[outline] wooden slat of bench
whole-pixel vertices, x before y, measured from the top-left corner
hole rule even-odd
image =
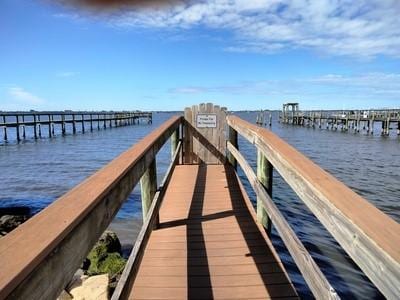
[[[298,296],[263,229],[255,221],[254,213],[244,199],[239,185],[228,186],[225,169],[231,166],[213,165],[206,166],[185,165],[177,166],[172,177],[160,211],[160,228],[152,232],[130,295],[130,299],[180,299],[191,298],[240,299],[284,297]]]

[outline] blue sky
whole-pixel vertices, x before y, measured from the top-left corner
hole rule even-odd
[[[65,110],[110,110],[131,109],[154,110],[182,110],[185,106],[202,102],[213,102],[233,109],[280,109],[282,102],[296,100],[305,109],[323,109],[400,107],[400,0],[367,1],[247,0],[230,0],[186,2],[177,1],[169,7],[141,8],[130,6],[111,10],[85,9],[62,5],[64,1],[12,0],[1,0],[0,8],[0,110]]]

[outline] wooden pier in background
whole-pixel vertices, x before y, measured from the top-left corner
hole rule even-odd
[[[0,299],[55,299],[66,286],[100,236],[108,226],[135,186],[140,182],[143,214],[143,224],[114,293],[110,296],[112,300],[123,299],[297,299],[298,295],[270,239],[271,226],[275,228],[316,299],[339,299],[338,295],[272,199],[272,173],[277,171],[364,273],[388,299],[398,299],[400,295],[400,225],[270,131],[228,114],[227,109],[208,103],[185,109],[184,117],[173,117],[100,170],[58,199],[51,205],[0,240]],[[158,187],[156,155],[167,141],[171,139],[171,162],[161,183]],[[247,140],[257,148],[257,171],[253,170],[238,148],[238,135]],[[255,209],[250,201],[236,170],[240,166],[257,196]]]
[[[299,111],[299,103],[285,103],[279,117],[281,123],[318,128],[324,128],[333,130],[350,131],[357,133],[361,131],[365,131],[369,134],[373,134],[376,128],[375,124],[380,124],[380,134],[383,136],[389,136],[391,130],[395,130],[400,137],[400,109],[379,109],[357,110],[321,110]]]
[[[16,132],[15,138],[18,142],[27,138],[27,128],[32,127],[33,135],[35,139],[41,138],[43,130],[47,131],[47,137],[53,137],[56,133],[55,126],[60,125],[60,132],[63,136],[67,134],[67,124],[71,124],[71,133],[76,134],[79,126],[83,134],[87,130],[92,131],[97,128],[99,130],[102,128],[123,126],[128,125],[138,124],[142,121],[152,124],[152,112],[141,112],[137,111],[131,112],[98,112],[94,111],[90,112],[82,111],[45,111],[15,112],[0,112],[0,127],[3,128],[3,140],[6,141],[9,139],[8,128],[15,128]]]

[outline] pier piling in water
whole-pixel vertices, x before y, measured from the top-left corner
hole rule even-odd
[[[287,103],[283,105],[282,113],[280,116],[280,123],[304,126],[315,128],[316,120],[318,120],[318,127],[321,128],[324,121],[326,125],[326,129],[337,130],[339,129],[344,132],[349,132],[350,128],[354,133],[358,133],[365,130],[367,134],[373,135],[375,122],[381,122],[381,136],[390,136],[390,129],[397,129],[394,127],[390,127],[391,124],[398,124],[400,121],[400,109],[386,109],[352,110],[337,110],[315,111],[302,111],[298,110],[298,103]],[[398,135],[400,135],[400,128],[397,127]]]
[[[61,135],[67,135],[67,124],[72,124],[72,134],[77,134],[77,126],[81,126],[81,132],[86,133],[86,122],[90,122],[90,130],[93,131],[93,122],[97,122],[97,127],[100,131],[100,122],[106,130],[107,125],[111,128],[114,122],[114,127],[125,125],[136,124],[135,119],[139,125],[140,120],[147,121],[148,125],[152,123],[152,112],[141,112],[137,111],[133,112],[76,112],[72,111],[52,112],[41,112],[37,111],[23,112],[4,112],[0,111],[0,128],[3,127],[3,141],[7,141],[11,138],[8,134],[8,128],[15,128],[15,138],[19,143],[21,139],[26,139],[30,131],[26,128],[33,127],[33,138],[37,139],[42,137],[42,126],[47,127],[49,138],[56,136],[55,127],[58,123],[61,127]]]

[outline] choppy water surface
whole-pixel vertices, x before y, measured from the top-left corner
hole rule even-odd
[[[19,144],[10,141],[6,146],[0,139],[0,206],[18,205],[29,206],[33,212],[37,212],[110,161],[173,115],[169,113],[154,113],[152,125],[136,125],[109,129],[62,137],[56,127],[56,138],[42,138],[36,141],[32,137]],[[278,124],[275,114],[272,129],[278,135],[394,219],[400,222],[400,139],[393,134],[389,137],[337,132]],[[333,286],[343,298],[378,298],[382,296],[345,254],[318,221],[285,183],[275,171],[274,175],[273,198],[299,237],[313,256]],[[141,218],[141,206],[139,192],[136,188],[116,217],[114,227],[124,233],[124,225],[132,227],[132,219],[139,223]],[[274,230],[272,239],[300,294],[304,297],[311,296],[282,242]],[[169,163],[170,154],[169,143],[157,155],[159,178],[161,178]],[[256,152],[253,146],[239,138],[239,147],[252,166],[256,167]],[[255,121],[256,113],[238,113],[239,116],[251,122]],[[246,188],[254,200],[254,194],[241,173]],[[13,128],[9,132],[9,139],[13,141]]]

